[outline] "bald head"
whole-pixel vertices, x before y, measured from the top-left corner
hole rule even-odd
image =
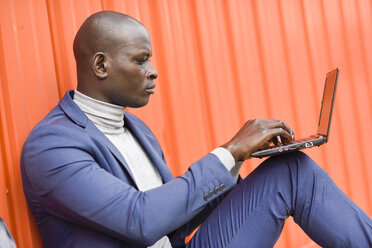
[[[81,92],[93,98],[113,104],[129,107],[141,107],[147,104],[149,97],[154,91],[155,85],[153,81],[157,76],[157,72],[152,66],[149,59],[152,55],[151,41],[148,33],[142,24],[133,18],[124,14],[110,11],[103,11],[94,14],[87,18],[78,31],[75,38],[73,47],[76,61],[78,82],[77,89]]]
[[[87,61],[86,60],[91,58],[91,56],[97,52],[110,52],[115,49],[116,42],[119,38],[122,45],[134,43],[134,38],[140,32],[147,32],[143,25],[135,19],[127,15],[121,13],[110,11],[101,11],[89,16],[82,25],[76,34],[73,45],[74,54],[78,67],[87,66]]]

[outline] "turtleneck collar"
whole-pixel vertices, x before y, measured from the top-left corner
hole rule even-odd
[[[86,95],[82,93],[75,89],[74,101],[79,107],[96,126],[99,130],[105,134],[118,134],[124,132],[124,111],[125,107],[120,106],[112,104],[97,100]]]

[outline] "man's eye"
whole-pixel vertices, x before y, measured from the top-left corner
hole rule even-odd
[[[142,64],[148,61],[148,58],[139,58],[141,59],[137,59],[137,62],[140,64]]]

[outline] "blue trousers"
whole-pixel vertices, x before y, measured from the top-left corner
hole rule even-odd
[[[338,188],[325,171],[306,155],[300,151],[283,155],[269,158],[258,167],[234,189],[212,213],[201,226],[197,232],[187,245],[188,248],[212,248],[216,247],[233,248],[245,247],[254,248],[273,247],[279,237],[284,225],[285,220],[291,215],[296,222],[314,242],[323,247],[343,247],[348,248],[352,247],[363,248],[372,247],[372,220]]]

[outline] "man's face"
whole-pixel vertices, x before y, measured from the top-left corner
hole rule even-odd
[[[128,34],[128,30],[122,34],[117,34],[112,43],[112,48],[108,54],[107,59],[108,66],[107,70],[108,76],[102,83],[104,83],[105,101],[114,104],[126,107],[138,108],[144,106],[148,103],[150,96],[154,91],[155,83],[152,81],[157,78],[158,74],[151,64],[149,60],[152,54],[151,41],[147,31],[142,27],[134,27]]]

